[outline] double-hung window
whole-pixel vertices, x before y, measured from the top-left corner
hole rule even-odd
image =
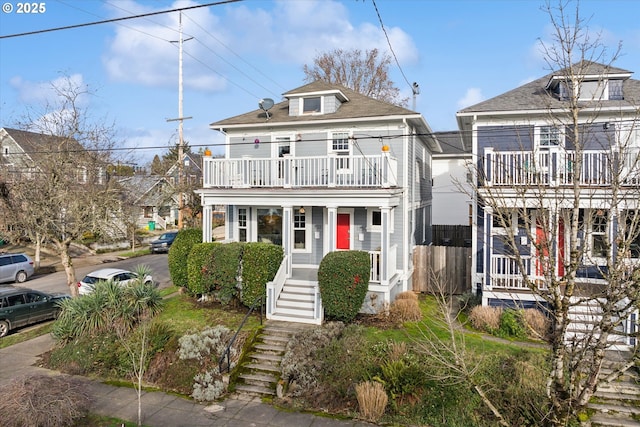
[[[308,98],[304,98],[302,101],[302,113],[307,114],[320,113],[322,106],[321,97],[312,97]]]
[[[554,126],[541,126],[540,129],[540,147],[554,147],[562,145],[561,142],[562,134],[559,127]]]
[[[608,251],[607,246],[607,232],[608,224],[606,212],[598,209],[592,217],[591,226],[591,256],[603,258],[607,256]]]
[[[350,166],[349,161],[349,157],[351,153],[351,145],[349,139],[349,132],[338,132],[333,134],[332,139],[332,144],[331,151],[338,155],[337,164],[337,170],[348,170]]]
[[[308,215],[310,215],[310,208],[301,207],[299,208],[294,208],[293,213],[293,229],[294,245],[293,250],[297,252],[306,252],[310,251],[310,228],[311,226]]]
[[[247,208],[238,208],[238,241],[243,242],[247,242]]]

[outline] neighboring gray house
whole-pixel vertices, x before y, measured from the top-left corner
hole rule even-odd
[[[607,259],[614,257],[621,224],[628,224],[640,209],[638,202],[640,132],[637,120],[640,103],[640,81],[632,79],[629,71],[587,61],[574,65],[574,70],[582,70],[575,82],[569,81],[562,72],[550,74],[488,100],[457,112],[458,124],[466,145],[472,146],[473,158],[478,171],[475,181],[478,187],[474,210],[476,215],[473,234],[473,287],[482,294],[483,305],[533,307],[541,303],[540,298],[531,291],[523,279],[524,274],[537,286],[543,286],[547,277],[564,278],[569,251],[570,227],[574,203],[570,198],[576,188],[580,191],[578,220],[580,229],[578,239],[582,262],[576,273],[583,296],[608,284],[602,275],[607,269]],[[571,120],[567,120],[567,95],[572,91],[578,95],[581,109],[579,129],[574,129]],[[511,209],[504,216],[483,205],[483,199],[501,197],[501,206]],[[640,237],[628,253],[628,266],[640,266]],[[517,237],[517,251],[527,271],[522,271],[512,248],[504,244],[504,236],[512,234]],[[625,332],[637,331],[637,312],[630,314],[623,326]],[[581,156],[581,169],[576,171],[576,156]],[[579,151],[574,143],[577,134],[582,142]]]
[[[261,109],[212,123],[210,128],[222,132],[226,139],[225,157],[220,159],[205,157],[203,167],[203,189],[199,190],[203,208],[203,240],[212,241],[211,217],[215,205],[226,205],[226,240],[270,242],[284,247],[285,258],[276,279],[267,288],[267,318],[321,324],[323,317],[316,273],[321,260],[329,252],[339,250],[363,250],[369,252],[372,264],[368,294],[362,310],[375,313],[393,301],[398,293],[410,289],[413,271],[412,253],[416,245],[430,243],[432,152],[441,150],[422,114],[364,96],[344,87],[317,81],[285,93],[283,101],[274,105],[270,99],[260,101]]]
[[[125,191],[128,203],[137,208],[138,213],[136,222],[139,228],[156,229],[162,229],[173,228],[175,223],[178,202],[174,187],[168,181],[165,177],[153,175],[135,175],[128,177],[122,177],[118,181]]]

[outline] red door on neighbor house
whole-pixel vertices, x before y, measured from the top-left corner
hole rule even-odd
[[[546,233],[544,225],[542,223],[540,217],[536,221],[536,270],[535,272],[536,276],[544,276],[548,267],[549,247],[549,242],[548,237]]]
[[[350,249],[350,214],[339,213],[337,214],[336,247],[338,249]]]

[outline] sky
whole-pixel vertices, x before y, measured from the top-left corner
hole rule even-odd
[[[553,46],[553,28],[543,0],[245,0],[192,9],[182,12],[183,38],[183,139],[196,151],[209,147],[215,154],[222,153],[223,135],[209,128],[210,123],[257,109],[262,97],[282,101],[282,94],[305,84],[303,68],[319,54],[336,48],[369,50],[376,48],[391,55],[390,77],[414,110],[421,113],[434,131],[457,130],[456,111],[498,95],[550,72],[540,45]],[[216,2],[212,0],[59,0],[36,2],[39,7],[26,13],[25,3],[3,0],[0,16],[0,127],[14,127],[23,122],[27,111],[46,114],[46,105],[56,105],[55,87],[62,87],[68,82],[88,89],[93,95],[80,97],[79,104],[96,120],[114,124],[123,148],[121,155],[142,166],[178,141],[179,95],[179,12],[12,37],[7,36]],[[582,0],[578,8],[592,39],[598,37],[610,57],[621,44],[620,55],[613,65],[633,72],[640,80],[640,3],[636,0]],[[413,101],[411,85],[419,84],[419,93]]]

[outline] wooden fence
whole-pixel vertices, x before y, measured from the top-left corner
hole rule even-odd
[[[413,292],[434,293],[437,289],[437,281],[444,285],[445,292],[449,294],[461,294],[471,291],[471,248],[467,247],[439,246],[417,246],[414,253]]]
[[[443,246],[471,247],[471,226],[455,225],[432,225],[432,241],[434,245]]]

